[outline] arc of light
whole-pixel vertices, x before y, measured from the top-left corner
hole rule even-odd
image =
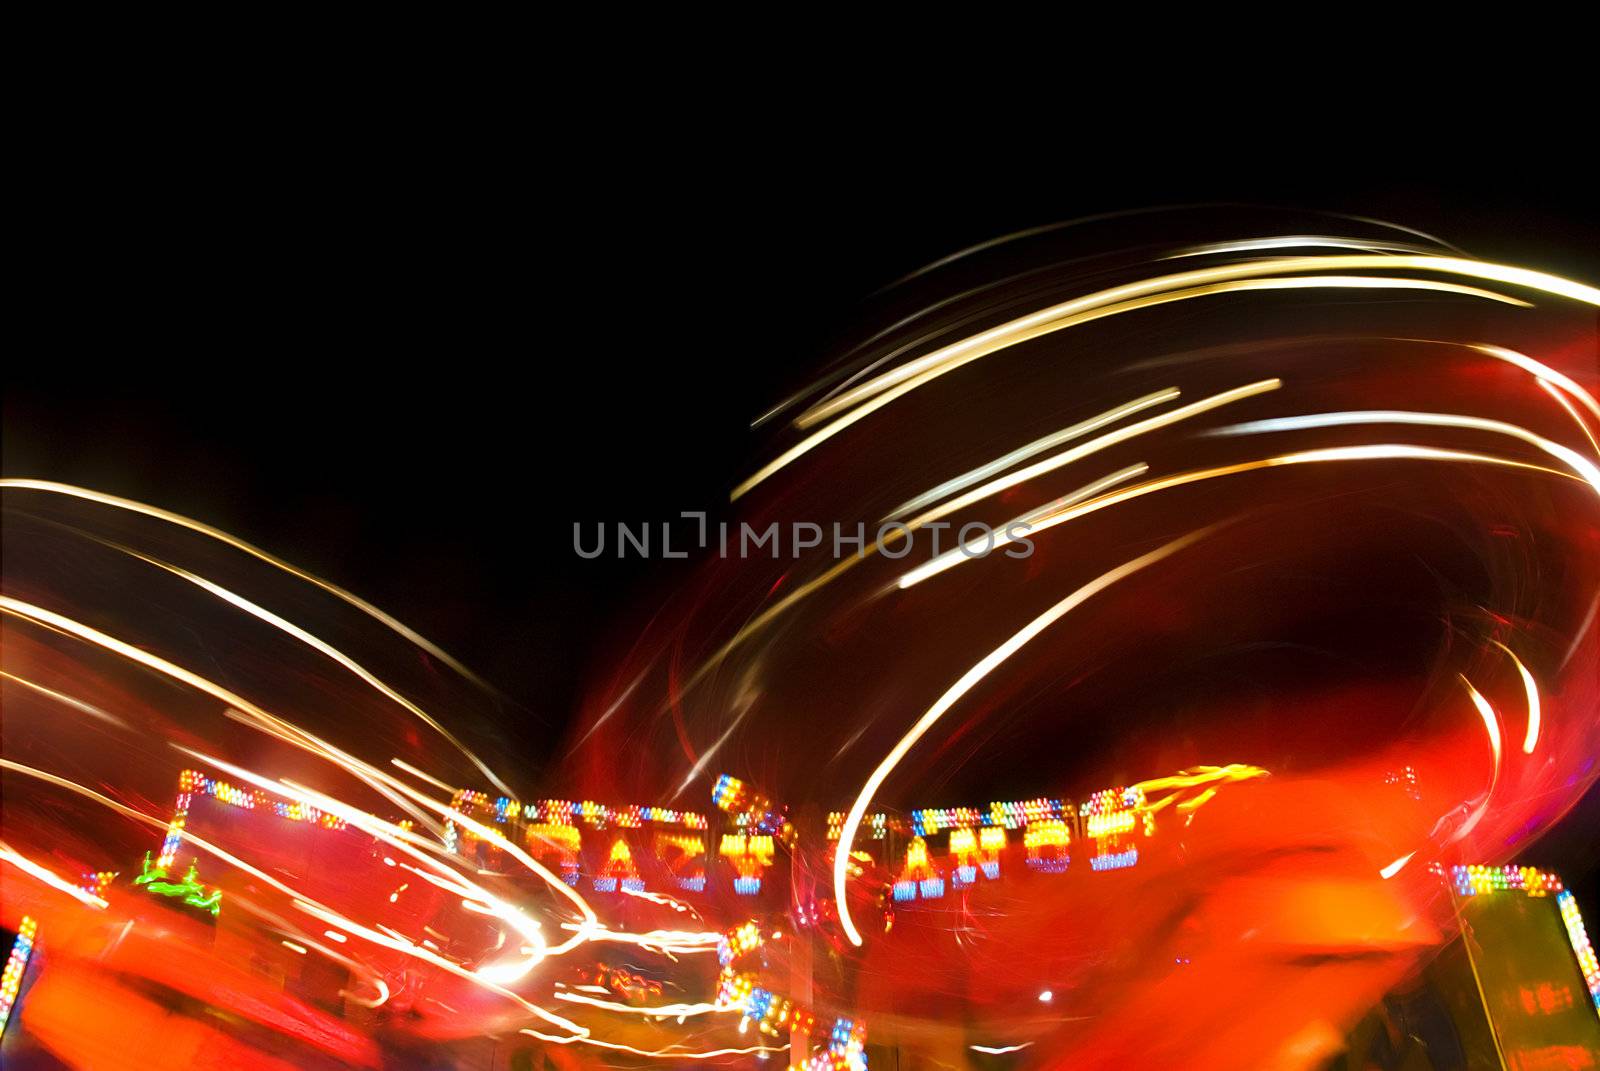
[[[95,644],[229,704],[245,722],[317,756],[336,763],[410,811],[404,796],[472,830],[476,835],[496,843],[578,908],[588,927],[598,921],[591,907],[560,879],[504,837],[463,814],[424,795],[404,783],[282,719],[273,716],[237,694],[189,670],[55,612],[0,593],[0,610],[56,629]],[[379,821],[326,795],[301,791],[301,795],[316,799],[318,807],[362,823]],[[550,949],[549,955],[561,954],[583,941],[582,931],[565,946]],[[232,767],[234,774],[254,781],[257,775]],[[284,792],[282,785],[272,785],[274,791]]]
[[[256,728],[271,732],[288,741],[325,759],[334,756],[355,776],[363,780],[397,806],[421,820],[427,819],[402,797],[360,770],[366,765],[287,722],[268,713],[246,699],[206,678],[117,638],[60,614],[0,593],[0,612],[9,613],[95,645],[211,696],[246,714],[242,720]],[[308,740],[315,741],[318,746],[309,746]]]
[[[499,985],[396,935],[374,931],[306,897],[295,889],[209,841],[186,831],[185,841],[286,895],[302,911],[373,942],[434,965],[509,999],[540,1018],[568,1029],[583,1031],[582,1027],[553,1014]],[[0,757],[0,767],[40,779],[92,799],[119,813],[157,828],[165,828],[166,823],[60,776]]]
[[[742,626],[737,633],[702,662],[680,686],[679,697],[685,695],[702,681],[736,649],[793,607],[862,562],[878,553],[878,544],[875,540],[858,556],[845,557],[818,576],[802,584]],[[1098,478],[1039,508],[1045,510],[1066,508],[1127,480],[1145,474],[1149,466],[1139,463]],[[935,516],[930,514],[906,522],[906,528],[916,530]],[[884,543],[897,541],[902,533],[894,531],[883,539]],[[1029,520],[1035,514],[1031,513],[1020,519]]]
[[[393,766],[443,791],[453,794],[456,790],[455,786],[450,785],[403,761],[397,757],[392,757],[390,761]]]
[[[936,519],[1125,441],[1231,403],[1277,390],[1283,383],[1276,377],[1241,386],[1128,425],[976,487],[927,511],[908,523],[908,527],[919,528]]]
[[[1503,753],[1502,737],[1497,713],[1488,701],[1464,675],[1460,675],[1460,679],[1467,690],[1472,703],[1483,721],[1490,745],[1494,763],[1494,769],[1490,789],[1491,793],[1497,782]]]
[[[1502,739],[1497,712],[1487,700],[1464,675],[1457,675],[1467,689],[1472,703],[1484,724],[1493,756],[1493,767],[1489,787],[1479,799],[1478,804],[1469,817],[1450,838],[1451,842],[1463,839],[1471,832],[1487,813],[1491,798],[1499,779],[1503,749]]]
[[[857,946],[862,945],[862,938],[851,917],[846,897],[849,858],[855,836],[872,798],[894,768],[916,743],[938,720],[987,675],[1051,625],[1088,599],[1123,579],[1167,557],[1210,532],[1210,528],[1189,534],[1104,573],[1076,590],[1041,614],[974,665],[934,703],[902,738],[869,777],[849,811],[841,828],[834,864],[833,883],[839,918],[848,938]]]
[[[1497,783],[1502,757],[1502,739],[1497,714],[1493,708],[1463,674],[1461,679],[1475,708],[1484,722],[1494,759],[1494,770],[1489,791],[1469,819],[1452,839],[1458,839],[1468,833],[1478,822],[1486,811],[1488,798]],[[1537,686],[1531,674],[1508,646],[1493,640],[1510,657],[1521,675],[1528,701],[1528,728],[1523,744],[1523,752],[1531,755],[1536,745],[1540,729],[1540,703]],[[1415,850],[1391,863],[1380,871],[1382,878],[1389,879],[1401,870],[1415,855]]]
[[[1035,520],[1027,534],[1032,536],[1066,522],[1150,493],[1223,476],[1288,465],[1358,460],[1428,460],[1488,464],[1537,472],[1581,481],[1582,477],[1542,466],[1484,454],[1407,444],[1387,443],[1315,449],[1163,477],[1099,497]],[[908,588],[969,560],[980,557],[978,539],[942,554],[903,574],[895,583],[900,589]],[[1001,528],[993,536],[989,552],[1014,542]]]
[[[1531,673],[1512,650],[1502,642],[1494,641],[1496,645],[1510,657],[1520,675],[1524,688],[1527,701],[1528,717],[1527,726],[1522,746],[1523,753],[1531,755],[1536,747],[1541,729],[1541,704],[1537,684]]]
[[[345,589],[293,565],[223,530],[177,513],[144,503],[78,486],[52,481],[27,478],[0,478],[0,487],[60,494],[126,510],[161,520],[213,538],[317,587],[373,618],[447,665],[464,677],[485,690],[498,695],[498,690],[459,661],[397,619]]]
[[[1362,254],[1271,258],[1217,266],[1149,278],[1064,301],[949,345],[893,369],[857,387],[810,408],[796,421],[803,428],[927,371],[943,372],[1029,337],[1040,327],[1055,331],[1071,325],[1074,314],[1101,310],[1119,304],[1130,305],[1139,298],[1188,289],[1214,294],[1207,286],[1230,282],[1258,283],[1270,280],[1251,277],[1283,275],[1303,271],[1378,270],[1420,270],[1509,284],[1600,307],[1600,289],[1541,272],[1466,258],[1423,255]],[[1429,280],[1399,279],[1398,283],[1424,283]],[[1481,291],[1481,295],[1508,301],[1503,296]]]
[[[1578,400],[1596,419],[1600,421],[1600,402],[1577,382],[1552,367],[1525,354],[1499,346],[1483,344],[1472,347],[1480,352],[1494,358],[1517,366],[1532,374],[1538,379],[1555,384]]]
[[[1140,297],[1117,304],[1094,307],[1070,316],[1051,318],[1060,306],[990,330],[902,366],[804,413],[795,422],[802,429],[833,414],[838,415],[752,474],[729,494],[734,502],[766,479],[823,442],[900,397],[946,373],[988,355],[1038,337],[1115,314],[1213,294],[1244,291],[1335,287],[1350,288],[1413,289],[1463,294],[1526,307],[1528,303],[1474,287],[1422,279],[1351,276],[1308,276],[1304,277],[1242,279],[1212,283],[1183,290]],[[1302,258],[1309,260],[1364,260],[1368,258]],[[1393,262],[1402,258],[1369,258]]]
[[[445,727],[420,707],[349,656],[308,631],[237,593],[189,571],[125,547],[118,547],[124,552],[200,588],[219,599],[299,641],[342,667],[383,696],[406,710],[440,735],[472,763],[488,780],[509,797],[516,796],[495,774],[491,768]]]
[[[537,957],[531,957],[526,969],[548,954],[547,943],[537,931],[537,925],[514,907],[428,857],[414,845],[428,845],[425,839],[413,834],[409,837],[398,835],[406,832],[387,822],[326,795],[292,783],[275,782],[244,768],[190,748],[173,745],[180,752],[245,782],[338,816],[357,828],[428,865],[435,873],[429,874],[413,867],[407,867],[430,882],[459,896],[473,898],[494,909],[489,914],[516,930],[528,943],[536,945]],[[516,980],[522,974],[508,971],[499,964],[470,973],[491,983],[503,983]],[[284,891],[296,900],[304,899],[300,894],[284,887]]]
[[[1392,410],[1368,410],[1364,411],[1343,411],[1272,418],[1236,424],[1205,433],[1217,437],[1339,426],[1378,424],[1396,424],[1464,428],[1500,434],[1526,442],[1569,466],[1600,496],[1600,467],[1578,452],[1519,426],[1502,421],[1459,414]]]
[[[121,718],[73,696],[59,692],[27,679],[5,671],[0,671],[0,677],[18,684],[72,709],[84,714],[125,729],[130,728],[129,724]]]
[[[679,1049],[645,1050],[619,1043],[603,1041],[589,1036],[577,1036],[565,1037],[550,1035],[524,1027],[520,1032],[549,1043],[558,1044],[582,1043],[648,1058],[702,1060],[731,1055],[759,1054],[763,1055],[787,1051],[789,1046],[774,1047],[764,1046],[755,1046],[743,1048],[728,1048],[706,1051],[686,1051]]]
[[[887,520],[911,513],[987,478],[998,474],[1030,457],[1151,406],[1178,398],[1181,392],[1173,386],[1137,398],[1017,448],[985,464],[944,482],[909,500],[889,512],[883,519]]]
[[[1280,379],[1272,378],[1234,388],[1113,431],[1019,471],[994,480],[905,522],[905,527],[914,531],[948,514],[1043,473],[1054,470],[1116,444],[1225,405],[1280,388]],[[1025,446],[997,460],[936,487],[894,510],[898,514],[968,484],[997,465],[1002,469],[1020,459],[1152,405],[1178,396],[1174,387],[1133,400]],[[731,639],[699,665],[682,686],[680,694],[686,694],[737,647],[789,609],[879,549],[876,542],[859,557],[846,557],[817,577],[801,585],[743,626]],[[1144,473],[1148,467],[1141,464],[1125,468],[1078,489],[1012,522],[1031,524],[1040,511],[1067,508],[1124,480]],[[888,539],[898,539],[900,533],[894,532]],[[996,546],[1013,541],[1006,537]]]
[[[0,840],[0,860],[10,864],[44,884],[56,890],[67,894],[85,905],[101,909],[108,907],[107,901],[76,886],[47,868],[23,855]]]

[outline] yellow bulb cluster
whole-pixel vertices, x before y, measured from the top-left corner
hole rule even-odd
[[[579,854],[581,850],[581,838],[577,828],[567,824],[541,824],[528,826],[525,830],[526,843],[541,862],[553,861],[562,870],[564,879],[570,884],[575,881],[579,867]]]
[[[1017,829],[1038,822],[1062,817],[1062,801],[1044,798],[1015,802],[995,802],[990,805],[990,824],[1008,829]]]
[[[37,932],[37,921],[30,916],[24,915],[20,921],[17,936],[13,942],[3,971],[0,975],[0,1035],[3,1035],[11,1010],[20,991],[23,976],[33,948]]]
[[[697,834],[669,832],[664,831],[655,833],[655,852],[658,858],[667,863],[680,887],[689,891],[703,891],[706,883],[705,864],[706,847],[704,838]]]
[[[626,841],[620,835],[613,842],[608,854],[608,860],[594,880],[595,890],[604,892],[616,891],[620,888],[625,891],[643,891],[643,884]]]
[[[981,824],[984,816],[978,809],[967,807],[933,808],[913,811],[913,824],[915,832],[920,836],[932,835],[943,830],[975,827]]]
[[[753,919],[725,933],[719,939],[718,955],[722,966],[718,979],[717,1004],[719,1008],[741,1012],[740,1033],[745,1032],[753,1021],[760,1032],[774,1036],[786,1029],[813,1033],[816,1025],[814,1011],[768,989],[759,987],[755,974],[739,970],[739,960],[763,947],[765,935]],[[800,1066],[810,1071],[865,1071],[864,1027],[855,1021],[840,1019],[835,1022],[827,1043],[801,1061]],[[774,931],[770,939],[779,939],[782,935]]]
[[[245,809],[254,809],[255,801],[251,792],[225,782],[215,781],[209,785],[210,793],[213,797],[226,804]]]
[[[1057,819],[1034,822],[1027,826],[1024,832],[1024,845],[1032,858],[1039,850],[1048,847],[1066,848],[1070,843],[1070,831],[1065,822]]]
[[[1589,939],[1575,899],[1570,892],[1563,891],[1557,896],[1560,912],[1587,988],[1598,1015],[1600,1013],[1600,962]]]
[[[1111,836],[1132,831],[1135,825],[1135,817],[1132,811],[1120,811],[1120,812],[1092,814],[1087,818],[1086,831],[1089,836],[1095,838]]]
[[[1530,896],[1540,897],[1561,892],[1564,887],[1556,875],[1531,867],[1469,865],[1453,867],[1451,873],[1458,895],[1466,896],[1505,891],[1521,891]]]
[[[118,872],[102,871],[85,874],[79,887],[95,896],[101,896],[110,883],[117,877]]]
[[[863,816],[862,832],[871,839],[881,840],[886,837],[888,830],[888,816],[882,812]],[[841,812],[830,812],[827,817],[827,826],[826,835],[828,842],[837,841],[841,838],[845,814]]]
[[[723,834],[719,848],[719,854],[728,859],[737,873],[734,884],[736,893],[743,895],[753,895],[760,890],[762,876],[766,868],[772,865],[775,851],[774,838],[769,835],[739,832]]]
[[[1144,790],[1141,786],[1135,785],[1121,788],[1106,789],[1095,793],[1080,807],[1080,814],[1085,816],[1110,813],[1122,810],[1136,810],[1144,806],[1146,802]]]

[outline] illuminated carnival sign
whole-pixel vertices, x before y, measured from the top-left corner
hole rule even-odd
[[[1470,865],[1451,867],[1448,873],[1451,886],[1457,896],[1464,899],[1499,893],[1520,892],[1533,899],[1554,896],[1561,920],[1592,1003],[1600,1015],[1600,963],[1588,936],[1575,899],[1554,874],[1531,867]]]
[[[211,798],[222,804],[240,810],[265,810],[284,820],[314,824],[327,829],[345,829],[344,820],[296,801],[278,799],[260,789],[244,789],[210,777],[197,770],[184,770],[180,775],[178,795],[156,866],[163,869],[171,867],[175,860],[191,808],[197,796]]]
[[[704,814],[656,806],[636,805],[618,808],[592,801],[550,799],[523,803],[470,790],[457,790],[452,799],[452,809],[468,817],[506,827],[506,840],[522,840],[527,851],[570,885],[577,885],[584,869],[585,833],[593,841],[600,833],[610,834],[601,846],[592,884],[596,892],[642,892],[648,883],[637,862],[641,849],[661,862],[680,891],[703,892],[707,886],[707,838],[710,823]],[[462,852],[485,852],[496,858],[500,849],[494,840],[478,836],[470,826],[456,821],[446,821],[445,847]],[[771,862],[771,851],[761,853],[758,845],[738,876],[749,879],[738,888],[759,887],[762,873]],[[614,833],[621,830],[652,831],[641,843],[631,843]]]

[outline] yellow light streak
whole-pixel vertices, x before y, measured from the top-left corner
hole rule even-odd
[[[863,941],[849,911],[846,894],[849,858],[855,836],[874,795],[898,763],[938,720],[986,676],[1051,625],[1079,605],[1105,589],[1193,543],[1212,530],[1204,529],[1180,538],[1104,573],[1076,590],[1041,614],[975,664],[944,693],[900,740],[867,780],[849,811],[841,828],[833,869],[833,888],[840,922],[849,940],[858,947]]]
[[[1219,477],[1289,465],[1360,460],[1430,460],[1494,465],[1578,480],[1583,479],[1558,470],[1490,455],[1407,444],[1387,443],[1308,450],[1257,460],[1167,476],[1102,496],[1033,521],[1029,537],[1069,521],[1151,493]],[[902,589],[913,586],[973,558],[980,544],[975,540],[965,548],[958,548],[940,555],[902,575],[895,584]],[[1014,542],[1002,528],[994,532],[991,551]]]
[[[474,673],[463,664],[392,616],[343,588],[303,570],[223,530],[177,513],[137,501],[61,482],[25,478],[0,479],[0,487],[59,494],[95,502],[152,517],[213,538],[317,587],[363,612],[422,649],[483,689],[498,694],[491,684]]]
[[[1148,407],[1178,398],[1181,392],[1176,388],[1167,388],[1140,397],[1033,441],[985,464],[944,482],[891,510],[883,519],[887,520],[913,513],[973,484],[998,474],[1031,457]]]
[[[950,513],[1115,445],[1225,405],[1273,391],[1281,387],[1281,379],[1271,378],[1235,388],[1127,426],[993,480],[945,502],[919,516],[907,526],[915,529]]]
[[[1537,746],[1541,728],[1541,707],[1539,691],[1535,680],[1531,673],[1514,652],[1505,644],[1495,641],[1495,645],[1510,657],[1520,675],[1524,688],[1527,702],[1528,718],[1526,731],[1522,746],[1523,753],[1531,755]]]
[[[108,906],[107,901],[80,888],[47,868],[16,851],[4,842],[0,842],[0,861],[6,862],[51,888],[64,893],[86,906],[103,909]]]
[[[987,331],[890,370],[869,382],[815,406],[795,420],[801,430],[838,413],[835,419],[796,443],[734,488],[729,499],[734,502],[772,475],[828,439],[914,389],[971,362],[1033,338],[1120,313],[1208,295],[1244,291],[1313,288],[1359,288],[1412,289],[1461,294],[1526,307],[1528,303],[1480,288],[1422,279],[1351,276],[1317,276],[1278,278],[1227,278],[1241,273],[1233,269],[1246,268],[1245,276],[1261,270],[1270,275],[1293,262],[1326,262],[1329,266],[1376,267],[1380,264],[1346,264],[1351,261],[1377,261],[1388,267],[1407,267],[1401,262],[1411,259],[1445,260],[1450,258],[1371,257],[1309,257],[1279,259],[1208,269],[1163,278],[1176,279],[1189,277],[1226,279],[1168,293],[1155,293],[1116,303],[1098,301],[1103,295],[1147,292],[1150,284],[1134,284],[1053,307]],[[1060,314],[1067,307],[1085,309],[1072,315]],[[1557,280],[1569,287],[1590,290],[1578,284]],[[1521,268],[1505,270],[1538,276]]]

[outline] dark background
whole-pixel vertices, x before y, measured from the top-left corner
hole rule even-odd
[[[836,344],[872,321],[874,291],[940,255],[1021,228],[1116,209],[1219,201],[1360,213],[1423,229],[1479,255],[1600,281],[1600,254],[1577,128],[1498,124],[1447,132],[1425,121],[1388,142],[1363,140],[1369,116],[1305,117],[1246,132],[1200,125],[1088,132],[1048,127],[1026,138],[954,118],[916,130],[868,114],[847,137],[827,121],[769,116],[705,128],[667,108],[620,125],[539,117],[507,130],[433,117],[423,134],[403,123],[376,134],[359,114],[313,133],[226,121],[176,137],[110,119],[83,132],[70,157],[34,160],[21,300],[34,327],[6,363],[3,473],[63,480],[158,504],[215,524],[366,597],[469,663],[525,709],[520,746],[539,762],[618,642],[680,574],[673,563],[578,559],[570,550],[573,521],[664,519],[693,507],[716,511],[762,446],[748,422],[819,366]],[[1574,877],[1590,913],[1597,913],[1594,795],[1537,854]]]

